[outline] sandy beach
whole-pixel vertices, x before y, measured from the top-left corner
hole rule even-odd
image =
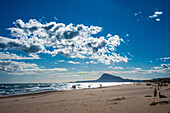
[[[163,87],[162,86],[160,90],[161,94],[166,96],[166,98],[153,97],[153,95],[154,87],[150,86],[146,86],[146,83],[144,83],[137,85],[133,84],[116,86],[112,86],[100,88],[90,89],[86,89],[66,91],[58,91],[48,92],[36,94],[32,94],[12,96],[4,98],[0,98],[0,113],[169,113],[170,111],[170,86]]]

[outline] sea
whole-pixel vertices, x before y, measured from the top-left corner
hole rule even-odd
[[[12,95],[26,94],[42,92],[51,91],[56,91],[69,90],[73,90],[72,86],[75,85],[76,87],[76,89],[80,89],[95,88],[109,86],[121,85],[126,84],[130,84],[133,82],[92,82],[90,83],[10,83],[0,84],[0,97],[2,97]]]

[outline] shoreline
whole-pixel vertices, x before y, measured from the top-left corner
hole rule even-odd
[[[45,91],[31,92],[26,93],[16,94],[8,95],[0,96],[0,99],[4,98],[8,98],[19,97],[26,96],[37,95],[50,93],[57,92],[71,91],[75,89],[72,89],[70,90],[53,90]],[[128,84],[118,84],[118,85],[104,86],[102,87],[88,88],[76,89],[77,90],[91,89],[103,88],[116,86],[123,85],[130,85]],[[103,82],[97,82],[100,83],[105,83]],[[75,84],[79,84],[81,83],[77,83]]]
[[[67,92],[75,90],[85,90],[94,89],[105,88],[110,87],[119,86],[121,85],[114,85],[110,86],[106,86],[102,87],[90,88],[76,89],[68,90],[58,90],[44,91],[29,93],[17,94],[2,96],[0,96],[0,99],[9,98],[21,97],[28,96],[35,96],[40,95],[53,93],[62,92]],[[121,84],[124,85],[131,85],[129,84]]]

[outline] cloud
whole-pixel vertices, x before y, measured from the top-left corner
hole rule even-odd
[[[68,63],[75,64],[81,64],[79,62],[69,61],[68,62]]]
[[[107,37],[111,37],[113,35],[109,34],[108,33]]]
[[[163,73],[169,73],[170,71],[170,69],[169,64],[162,64],[159,66],[153,67],[154,70],[152,71],[155,71]]]
[[[29,54],[30,57],[25,57],[24,55],[24,57],[20,55],[20,56],[17,55],[13,53],[5,52],[7,53],[1,52],[0,53],[0,59],[12,59],[19,60],[32,59],[41,59],[38,55],[34,54]]]
[[[38,69],[34,68],[36,69],[26,69],[23,71],[28,72],[48,72],[46,73],[54,71],[55,72],[56,71],[60,71],[58,72],[63,71],[69,71],[65,68],[56,68],[48,69],[44,69],[36,68]]]
[[[163,57],[165,58],[160,58],[160,60],[169,60],[170,58],[170,57]]]
[[[23,62],[19,62],[11,61],[10,60],[6,61],[0,60],[0,72],[14,72],[23,71],[25,69],[30,68],[28,69],[33,68],[37,68],[37,65],[35,64],[31,64]]]
[[[169,68],[168,65],[169,64],[161,64],[162,68]]]
[[[22,62],[18,62],[9,60],[7,61],[0,60],[0,70],[1,74],[3,72],[12,73],[23,72],[21,73],[30,72],[30,73],[37,72],[45,72],[49,73],[47,72],[63,71],[69,71],[65,68],[60,68],[46,69],[42,69],[38,67],[38,65],[31,63],[33,64]]]
[[[97,64],[97,62],[93,61],[89,61],[91,62],[86,62],[86,64]]]
[[[148,70],[144,70],[140,68],[137,68],[131,67],[127,69],[133,69],[131,70],[119,72],[121,73],[134,74],[146,74],[155,73],[159,73],[163,74],[168,73],[170,72],[170,68],[169,67],[167,68],[164,67],[164,65],[169,66],[166,64],[160,64],[162,65],[158,66],[152,68]]]
[[[151,18],[157,18],[155,20],[158,21],[160,21],[160,17],[159,19],[158,17],[164,13],[161,11],[158,11],[154,12],[154,14],[148,17]]]
[[[125,69],[122,67],[115,67],[109,66],[109,69]]]
[[[54,18],[55,20],[59,20],[55,17]]]
[[[152,68],[157,70],[159,69],[162,69],[162,67],[157,66]]]
[[[134,14],[136,16],[140,15],[142,12],[138,12]]]
[[[64,60],[59,60],[56,62],[64,62]]]
[[[158,19],[157,17],[156,21],[160,21],[159,17]]]
[[[159,16],[155,14],[151,16],[148,17],[151,18],[155,18]]]
[[[120,56],[120,55],[116,53],[116,48],[118,45],[119,47],[121,42],[124,42],[122,38],[121,38],[117,35],[112,36],[111,34],[108,34],[107,37],[99,36],[101,37],[93,37],[93,34],[96,34],[102,31],[102,28],[97,26],[91,26],[89,27],[82,24],[74,25],[72,24],[66,25],[63,23],[50,22],[45,24],[43,24],[38,21],[34,19],[30,19],[28,23],[24,23],[21,19],[19,19],[14,22],[15,27],[8,28],[11,32],[11,36],[15,37],[13,38],[0,37],[0,48],[3,49],[12,49],[19,50],[23,51],[27,53],[43,53],[52,54],[52,56],[54,56],[58,54],[61,54],[67,57],[72,58],[78,58],[85,59],[83,58],[93,59],[97,60],[99,62],[107,64],[107,65],[112,63],[121,62],[128,62],[129,59],[125,56]]]
[[[148,17],[150,18],[154,18],[158,17],[158,16],[163,14],[163,12],[161,11],[158,11],[154,12],[155,13],[151,16]]]
[[[164,13],[161,11],[156,11],[155,14],[158,15],[162,15]]]
[[[75,68],[70,68],[73,70],[75,70]]]
[[[170,64],[161,64],[160,66],[152,67],[155,69],[168,69],[170,67],[168,65]]]
[[[131,67],[127,68],[130,70],[121,70],[117,71],[119,70],[113,71],[82,71],[70,73],[69,72],[67,73],[57,73],[57,75],[64,74],[62,75],[67,75],[67,74],[71,76],[75,75],[77,76],[78,74],[78,77],[80,73],[83,75],[90,76],[94,76],[98,74],[102,75],[100,74],[104,73],[115,74],[149,74],[156,73],[165,74],[170,73],[170,68],[161,68],[163,67],[159,68],[155,68],[155,69],[153,68],[148,70],[144,70],[138,67],[137,68]],[[112,66],[108,66],[111,68],[112,68]],[[169,63],[168,65],[170,65]],[[56,75],[55,73],[54,75]]]
[[[41,45],[37,43],[31,43],[30,45],[29,41],[25,41],[27,40],[23,41],[18,39],[12,39],[4,37],[1,37],[0,35],[0,49],[5,49],[12,48],[16,50],[21,50],[25,52],[26,53],[36,53],[42,51],[44,47]]]
[[[123,71],[125,70],[121,71],[122,70],[116,71],[94,71],[80,72],[77,73],[91,73],[93,75],[101,73],[105,73],[116,74],[147,74],[156,73],[165,74],[170,73],[170,68],[155,68],[147,70],[144,70],[140,68],[130,68],[133,70],[129,70]],[[112,68],[111,66],[110,68]]]

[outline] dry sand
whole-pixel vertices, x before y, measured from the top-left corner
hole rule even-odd
[[[151,86],[147,86],[143,83],[139,85],[130,84],[130,85],[113,86],[101,88],[92,89],[72,90],[73,91],[48,92],[44,93],[27,95],[13,96],[6,98],[0,98],[0,113],[169,113],[170,111],[170,102],[169,104],[163,103],[165,104],[158,104],[151,106],[149,105],[153,102],[157,102],[164,101],[166,102],[170,100],[170,86],[161,88],[161,94],[162,94],[168,97],[166,98],[157,98],[159,97],[154,98],[153,95],[154,88]],[[147,95],[151,95],[153,97],[144,97]],[[169,90],[165,90],[168,89],[169,87]]]

